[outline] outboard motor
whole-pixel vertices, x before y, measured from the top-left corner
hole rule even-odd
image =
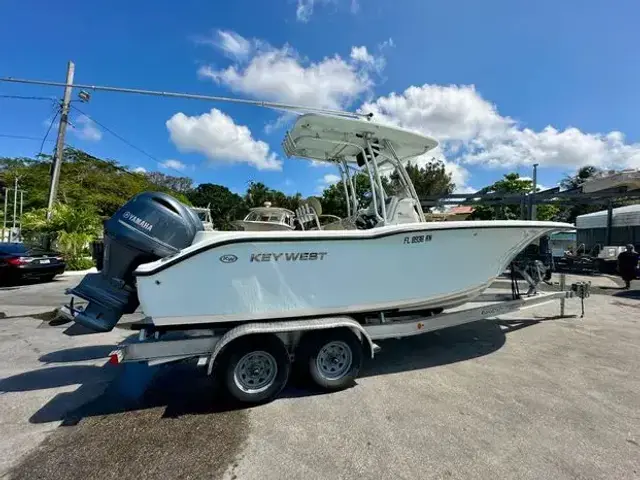
[[[103,266],[99,273],[86,275],[79,285],[67,292],[89,302],[85,309],[80,311],[73,311],[74,321],[96,332],[106,332],[113,329],[123,314],[133,313],[139,305],[133,272],[141,264],[151,262],[176,253],[192,244],[196,233],[204,229],[203,224],[193,210],[167,194],[156,192],[144,192],[134,197],[117,211],[105,224]]]

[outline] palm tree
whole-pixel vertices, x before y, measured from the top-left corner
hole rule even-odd
[[[47,219],[46,209],[40,209],[25,213],[22,218],[22,224],[23,236],[41,235],[56,242],[57,247],[70,264],[77,263],[87,255],[90,242],[95,239],[99,232],[101,223],[99,216],[89,208],[74,208],[65,204],[57,204],[54,208],[50,219]]]

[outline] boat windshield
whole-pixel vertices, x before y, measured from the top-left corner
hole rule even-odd
[[[276,223],[282,223],[289,224],[291,223],[288,215],[284,212],[262,212],[256,211],[248,214],[246,218],[247,221],[254,221]]]

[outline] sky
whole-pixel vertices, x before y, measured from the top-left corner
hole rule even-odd
[[[511,171],[530,178],[534,162],[539,164],[538,183],[548,188],[586,164],[609,169],[640,168],[640,55],[639,2],[631,0],[603,1],[423,0],[221,0],[65,2],[3,0],[0,21],[0,76],[64,82],[67,60],[76,63],[75,83],[238,97],[374,114],[373,121],[402,127],[434,137],[441,146],[416,162],[426,162],[435,156],[445,162],[459,192],[476,191]],[[295,119],[278,111],[237,104],[92,91],[89,103],[73,101],[67,143],[102,158],[113,158],[134,169],[190,176],[197,183],[219,183],[241,194],[252,180],[291,194],[313,195],[338,178],[333,168],[285,157],[280,142]],[[56,127],[53,101],[9,99],[1,95],[62,97],[62,88],[0,83],[0,156],[37,155],[49,126],[54,124],[41,151],[51,154]]]

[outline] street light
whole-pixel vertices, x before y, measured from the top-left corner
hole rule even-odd
[[[533,166],[533,188],[531,200],[531,220],[537,220],[537,206],[534,197],[537,191],[537,168],[539,164],[535,163]]]

